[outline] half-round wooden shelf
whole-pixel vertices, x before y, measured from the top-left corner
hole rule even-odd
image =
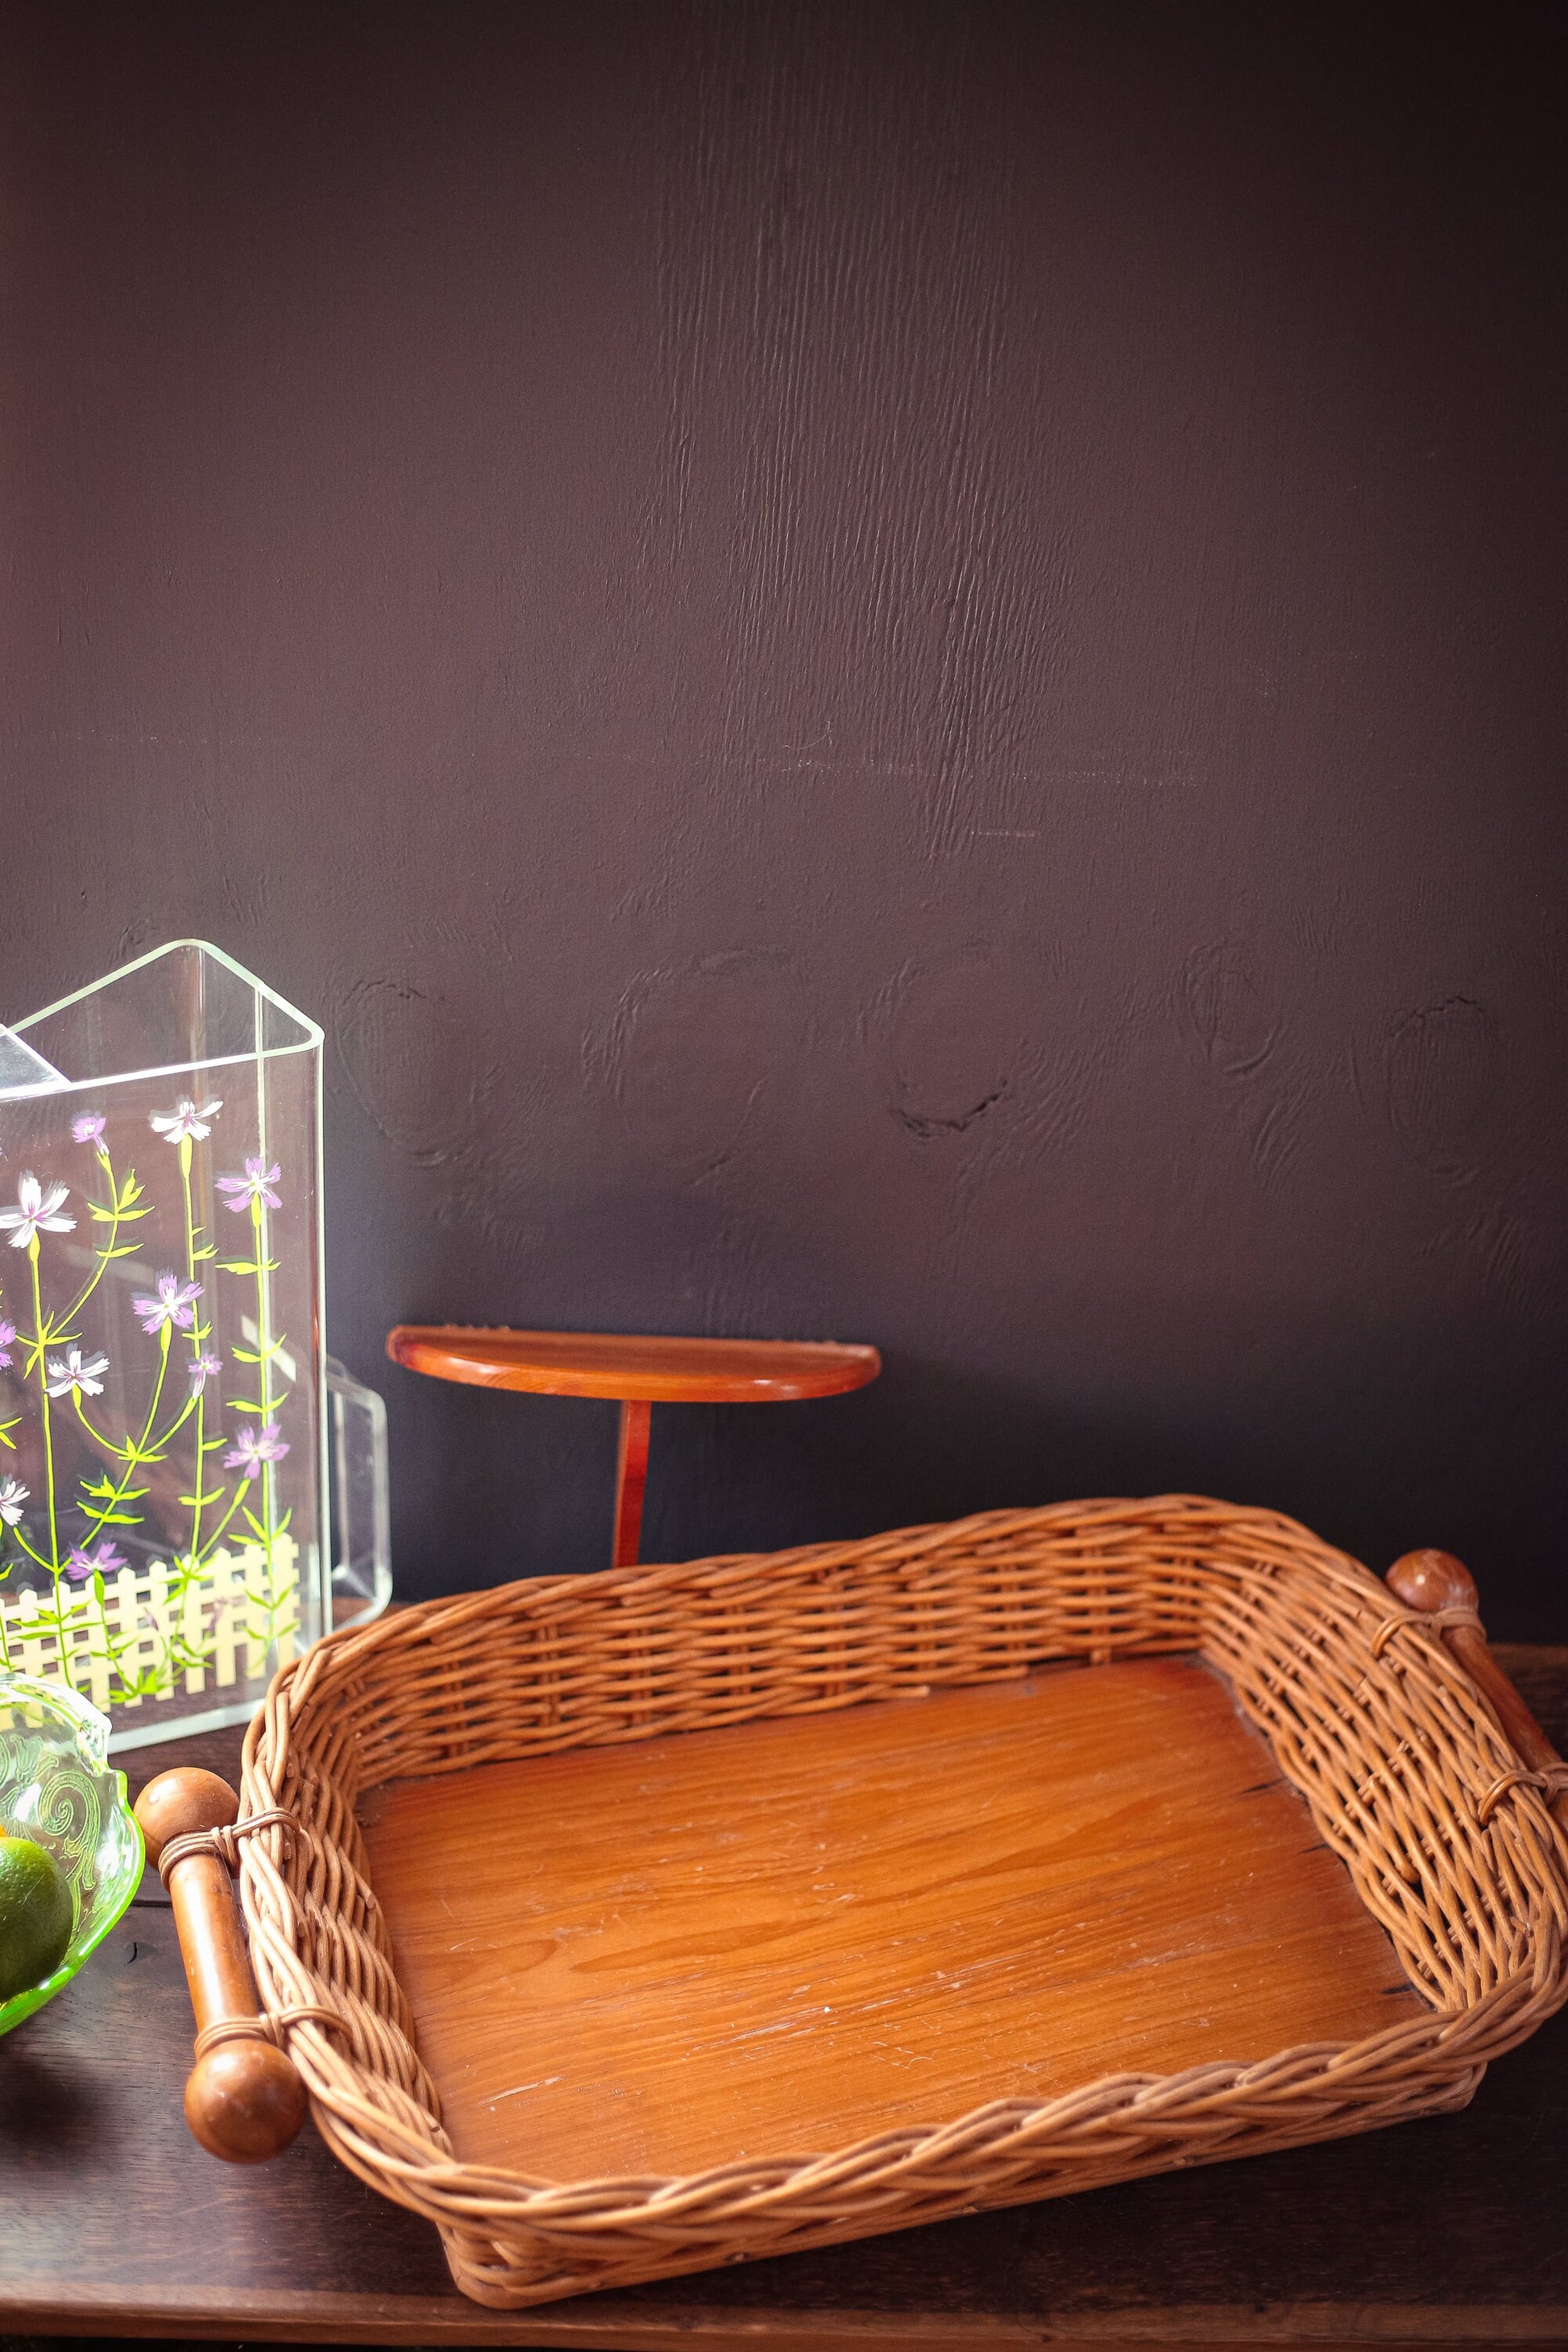
[[[637,1560],[652,1403],[758,1403],[824,1397],[859,1389],[879,1376],[881,1357],[874,1347],[851,1344],[537,1331],[503,1328],[398,1326],[387,1335],[387,1355],[404,1368],[452,1381],[505,1391],[615,1401],[621,1406],[612,1563],[620,1567]]]
[[[447,1326],[398,1326],[388,1336],[387,1351],[392,1360],[408,1369],[458,1382],[510,1391],[647,1402],[764,1402],[805,1399],[850,1391],[873,1381],[880,1370],[879,1352],[870,1345],[577,1333]]]

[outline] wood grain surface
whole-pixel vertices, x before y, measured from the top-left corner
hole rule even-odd
[[[881,1366],[877,1349],[862,1345],[486,1328],[455,1326],[397,1326],[387,1336],[386,1353],[398,1365],[447,1381],[513,1391],[642,1402],[742,1403],[794,1401],[853,1391],[875,1379]]]
[[[962,2347],[1209,2346],[1436,2346],[1568,2343],[1568,2015],[1491,2070],[1468,2110],[1385,2133],[1157,2179],[528,2313],[489,2313],[456,2295],[434,2230],[374,2196],[334,2161],[310,2127],[276,2164],[238,2173],[203,2154],[179,2115],[192,2034],[188,1997],[168,1911],[155,1879],[79,1979],[0,2045],[0,2327],[16,2333],[433,2345],[488,2344],[655,2352],[960,2352]],[[1497,1654],[1559,1747],[1568,1743],[1568,1652],[1500,1647]],[[240,1733],[231,1730],[127,1758],[133,1790],[167,1765],[196,1763],[234,1777]]]
[[[191,2129],[205,2149],[228,2161],[254,2163],[272,2160],[294,2139],[308,2113],[305,2087],[288,2052],[260,2033],[233,2031],[235,2024],[257,2021],[261,2008],[237,1894],[228,1864],[218,1851],[176,1852],[179,1843],[232,1824],[238,1816],[238,1795],[229,1781],[196,1767],[175,1767],[147,1784],[135,1801],[135,1815],[143,1833],[147,1863],[158,1868],[167,1891],[192,1998],[195,2063],[185,2087],[183,2108]]]
[[[496,1766],[374,1790],[363,1809],[375,1883],[458,2157],[563,2179],[686,2172],[748,2155],[829,2152],[887,2128],[944,2123],[994,2097],[1046,2098],[1113,2072],[1172,2073],[1205,2061],[1260,2059],[1300,2042],[1358,2037],[1423,2011],[1391,1948],[1218,1675],[1188,1661],[1149,1660],[1045,1674],[1030,1681]]]

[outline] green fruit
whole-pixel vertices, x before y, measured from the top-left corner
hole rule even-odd
[[[34,1841],[0,1832],[0,2002],[41,1983],[59,1966],[68,1948],[74,1919],[72,1888],[52,1854]]]

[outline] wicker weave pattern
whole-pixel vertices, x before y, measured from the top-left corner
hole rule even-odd
[[[1427,1621],[1405,1616],[1369,1571],[1283,1517],[1182,1496],[999,1513],[849,1544],[521,1583],[420,1607],[323,1642],[279,1672],[245,1745],[245,1810],[292,1806],[310,1831],[308,1844],[273,1828],[247,1841],[240,1880],[258,1978],[268,2006],[324,2003],[343,2019],[342,2032],[302,2021],[287,2034],[324,2137],[360,2178],[438,2223],[458,2285],[482,2303],[509,2306],[841,2240],[1182,2166],[1355,2132],[1467,2101],[1487,2061],[1521,2040],[1568,1995],[1568,1845],[1535,1787],[1496,1785],[1520,1760]],[[392,1779],[1022,1675],[1050,1659],[1195,1652],[1224,1671],[1392,1940],[1432,2013],[1351,2045],[1316,2045],[1170,2076],[1105,2078],[1042,2105],[1013,2099],[836,2151],[785,2151],[682,2179],[552,2182],[458,2163],[416,2051],[354,1815],[361,1792]]]

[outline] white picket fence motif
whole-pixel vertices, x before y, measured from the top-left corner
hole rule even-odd
[[[90,1594],[72,1594],[61,1584],[66,1657],[61,1661],[61,1630],[52,1598],[26,1590],[0,1593],[0,1664],[27,1675],[68,1681],[99,1709],[121,1711],[142,1704],[142,1695],[127,1695],[127,1685],[150,1673],[159,1678],[145,1696],[154,1704],[182,1690],[188,1697],[258,1680],[275,1664],[293,1658],[299,1647],[298,1547],[287,1534],[273,1538],[271,1574],[260,1545],[215,1551],[176,1600],[170,1597],[179,1580],[166,1563],[154,1559],[138,1570],[128,1567],[105,1582],[101,1612]],[[171,1652],[189,1663],[166,1670]]]

